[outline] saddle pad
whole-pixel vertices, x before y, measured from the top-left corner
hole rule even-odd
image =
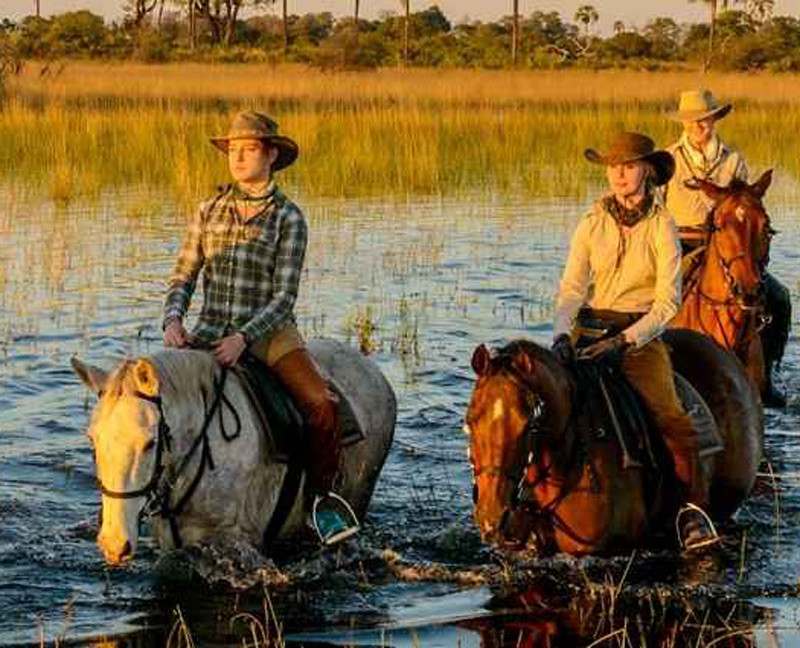
[[[675,372],[675,384],[677,391],[685,410],[691,418],[693,427],[698,437],[700,458],[704,458],[724,451],[724,443],[717,427],[716,422],[710,409],[700,395],[684,377]]]
[[[233,370],[239,377],[260,416],[270,454],[279,462],[286,463],[301,451],[307,434],[304,418],[295,404],[290,394],[276,374],[254,356],[247,353]],[[334,393],[338,396],[337,415],[341,431],[340,446],[346,447],[362,440],[364,436],[363,415],[358,414],[350,400],[342,391],[339,385],[320,368],[321,373]]]

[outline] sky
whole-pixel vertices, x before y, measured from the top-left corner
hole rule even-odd
[[[520,0],[520,13],[529,14],[536,10],[556,10],[571,21],[577,7],[588,2],[598,9],[600,16],[600,30],[609,32],[615,20],[620,20],[633,27],[643,26],[651,17],[668,15],[679,21],[700,21],[706,18],[707,12],[704,3],[679,0],[664,2],[649,0]],[[420,10],[437,3],[452,22],[460,22],[464,19],[495,20],[510,12],[512,0],[412,0],[412,10]],[[111,20],[120,17],[123,0],[40,0],[43,15],[86,8]],[[352,0],[289,0],[290,12],[299,13],[330,11],[336,15],[349,14],[354,4]],[[34,0],[0,0],[0,19],[7,17],[14,20],[34,12]],[[361,15],[365,18],[375,18],[383,11],[399,11],[400,0],[361,0]],[[776,14],[800,14],[800,0],[776,0]]]

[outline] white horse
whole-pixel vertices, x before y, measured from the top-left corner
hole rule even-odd
[[[218,539],[242,540],[260,549],[275,539],[291,537],[303,529],[307,518],[301,466],[277,460],[239,376],[229,371],[220,390],[222,370],[207,351],[165,350],[148,357],[125,361],[110,374],[74,359],[71,364],[84,383],[101,396],[91,416],[89,435],[94,448],[98,481],[102,492],[102,526],[97,541],[107,561],[115,565],[131,557],[136,551],[140,519],[149,518],[160,548],[168,548]],[[350,347],[331,340],[314,340],[308,345],[312,355],[349,401],[365,435],[364,439],[343,449],[337,492],[351,504],[359,520],[363,518],[393,438],[397,404],[393,390],[376,365]]]

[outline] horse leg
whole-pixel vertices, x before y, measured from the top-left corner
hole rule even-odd
[[[791,303],[789,290],[768,272],[763,275],[763,284],[768,322],[761,332],[764,360],[765,382],[763,393],[764,405],[772,407],[784,407],[786,403],[785,396],[775,388],[772,378],[772,370],[782,359],[789,334],[791,319]]]

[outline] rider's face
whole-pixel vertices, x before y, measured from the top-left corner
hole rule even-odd
[[[605,168],[610,189],[618,198],[627,198],[642,192],[646,170],[645,164],[638,161],[609,165]]]
[[[684,122],[684,129],[688,136],[691,143],[697,148],[701,148],[707,144],[713,136],[715,129],[716,117],[709,117],[703,120],[691,122]]]
[[[271,167],[277,155],[277,151],[274,147],[265,145],[261,140],[255,139],[230,140],[228,147],[228,161],[231,174],[236,181],[243,183],[255,183],[269,180]]]

